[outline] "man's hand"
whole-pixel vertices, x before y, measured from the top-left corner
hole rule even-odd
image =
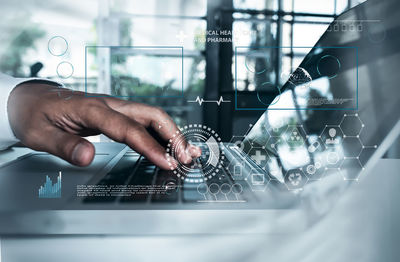
[[[150,127],[166,140],[172,138],[173,134],[179,131],[172,119],[161,109],[143,104],[130,102],[110,97],[85,97],[83,92],[76,92],[68,99],[62,99],[63,92],[72,92],[67,90],[47,84],[31,82],[27,82],[16,87],[10,95],[8,102],[8,111],[11,127],[16,137],[25,145],[35,150],[51,153],[75,165],[86,166],[92,162],[95,154],[94,146],[80,136],[96,135],[102,133],[115,141],[126,144],[139,153],[144,155],[151,161],[161,168],[166,169],[170,168],[165,155],[165,149],[146,131]],[[195,158],[200,156],[201,152],[200,148],[185,143],[180,150],[178,161],[187,165]],[[172,166],[176,168],[177,162],[173,162]],[[160,124],[162,128],[158,129]]]

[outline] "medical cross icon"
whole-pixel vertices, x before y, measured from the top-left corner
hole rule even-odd
[[[178,39],[182,44],[184,41],[187,37],[187,36],[182,30],[179,32],[180,33],[176,35],[176,39],[177,37]]]
[[[256,154],[251,155],[251,158],[259,165],[261,165],[261,161],[265,161],[266,160],[266,156],[260,153],[262,152],[260,150],[256,150],[255,153]]]

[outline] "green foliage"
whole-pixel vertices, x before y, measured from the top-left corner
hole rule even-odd
[[[122,46],[131,46],[132,44],[132,39],[130,34],[131,32],[132,27],[132,23],[130,19],[124,18],[119,20],[119,44]],[[112,55],[111,58],[111,64],[123,64],[127,61],[127,57],[123,55]]]
[[[12,38],[11,44],[7,50],[0,59],[0,71],[4,73],[12,75],[18,77],[23,77],[23,57],[25,56],[29,49],[35,49],[34,43],[39,39],[45,36],[45,31],[44,31],[36,26],[31,25],[26,27],[21,31],[17,32]]]

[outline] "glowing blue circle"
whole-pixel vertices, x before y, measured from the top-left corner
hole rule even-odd
[[[279,93],[276,98],[271,102],[273,103],[267,104],[269,103],[265,103],[261,100],[258,90],[257,93],[257,99],[258,99],[261,104],[262,102],[262,104],[267,106],[276,104],[280,99],[281,91],[279,87],[276,88],[278,89]],[[271,83],[269,82],[265,82],[260,85],[265,85]],[[279,99],[276,99],[277,98]]]
[[[248,54],[245,59],[245,66],[248,71],[256,74],[261,74],[266,72],[267,70],[267,68],[264,68],[264,69],[260,71],[256,71],[256,70],[249,67],[247,60],[249,56],[249,54]]]
[[[67,51],[69,47],[68,44],[67,40],[64,37],[60,36],[55,36],[51,38],[50,38],[48,42],[48,50],[52,55],[57,56],[63,56]],[[56,51],[58,50],[51,46],[57,44],[57,42],[60,42],[65,44],[65,48],[64,46],[61,50]]]
[[[323,76],[321,72],[320,71],[319,67],[320,63],[323,59],[332,58],[336,61],[338,65],[338,69],[336,73],[331,75],[332,76],[328,76],[327,75],[328,79],[332,79],[336,77],[337,76],[337,72],[339,71],[341,67],[341,63],[340,63],[339,59],[334,56],[330,55],[326,55],[322,56],[318,61],[317,66],[317,71],[320,76]]]
[[[71,77],[72,76],[74,72],[74,68],[72,64],[71,63],[66,61],[61,61],[57,66],[56,71],[58,76],[63,79],[67,79]],[[69,72],[67,71],[66,73],[61,71],[64,71],[65,69],[69,70]]]

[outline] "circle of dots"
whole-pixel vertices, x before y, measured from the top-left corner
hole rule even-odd
[[[219,171],[222,167],[221,161],[225,159],[224,153],[222,149],[223,145],[219,136],[215,131],[208,127],[204,125],[200,125],[194,124],[195,125],[190,125],[179,128],[182,133],[182,135],[177,130],[170,140],[169,139],[166,151],[166,157],[171,170],[177,177],[190,183],[197,183],[206,181],[214,177]],[[195,132],[204,132],[204,130],[208,131],[206,134],[210,135],[210,132],[214,138],[218,141],[220,146],[221,152],[220,160],[215,170],[211,170],[205,173],[203,178],[196,179],[192,178],[188,178],[188,177],[180,173],[177,169],[173,169],[171,161],[172,154],[173,148],[172,142],[174,138],[180,135],[184,136],[188,131]]]

